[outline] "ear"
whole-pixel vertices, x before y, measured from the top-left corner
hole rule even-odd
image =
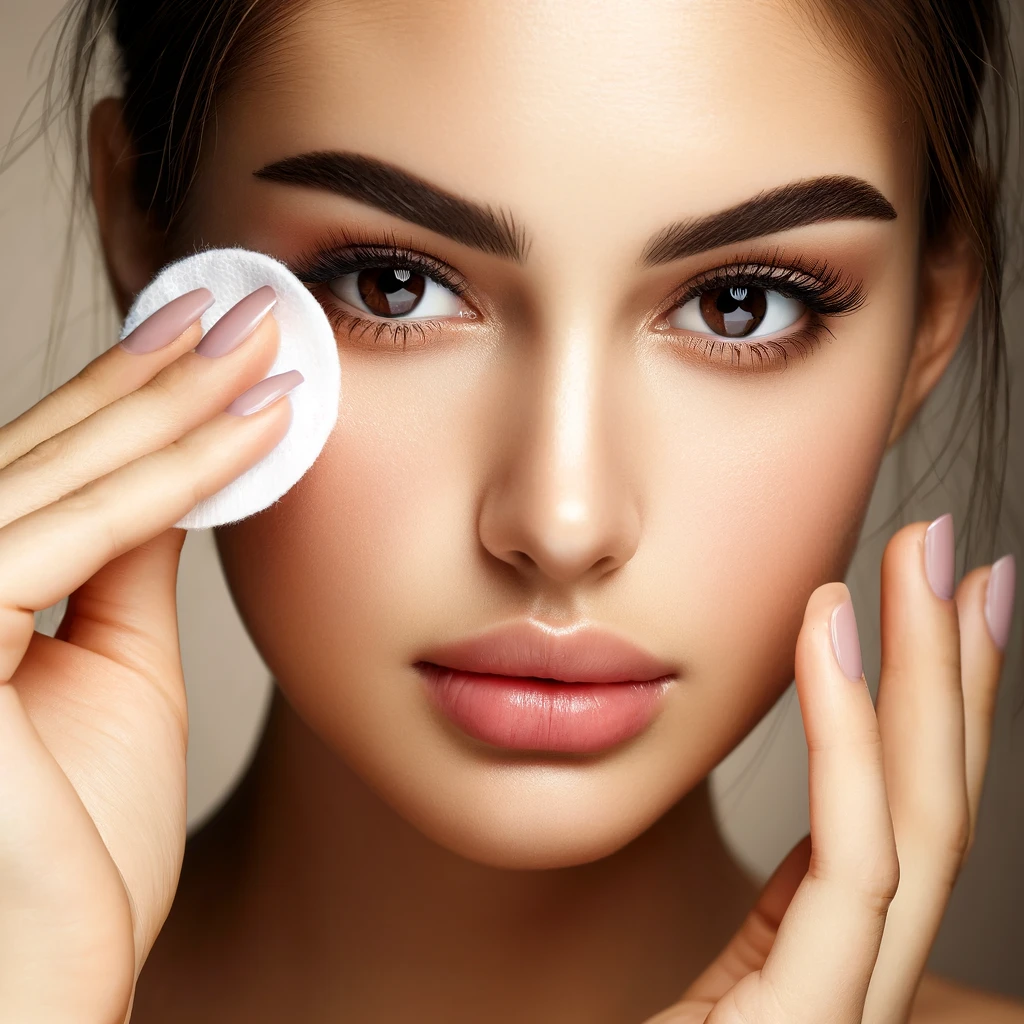
[[[891,447],[905,431],[943,375],[959,346],[977,302],[982,278],[981,262],[964,231],[955,231],[923,250],[919,288],[917,328],[914,345],[887,446]]]
[[[121,314],[126,313],[135,295],[151,280],[162,264],[163,233],[154,226],[152,218],[138,205],[135,188],[136,154],[124,121],[121,99],[109,97],[98,102],[92,110],[89,121],[88,140],[91,190],[108,277]]]

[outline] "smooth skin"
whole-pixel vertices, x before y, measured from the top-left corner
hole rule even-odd
[[[180,238],[163,240],[131,201],[131,153],[115,99],[97,105],[91,123],[92,184],[107,265],[122,310],[164,260],[196,243],[252,246],[291,260],[333,230],[390,233],[460,270],[478,313],[405,352],[369,348],[355,330],[338,330],[344,398],[334,436],[310,473],[270,511],[217,533],[223,562],[240,612],[280,686],[255,763],[231,802],[185,847],[185,703],[173,603],[182,513],[267,452],[287,427],[287,401],[234,423],[217,412],[270,368],[275,347],[272,318],[230,356],[201,362],[196,328],[149,356],[110,351],[0,434],[0,610],[0,951],[0,1020],[111,1022],[135,1022],[320,1020],[767,1024],[1024,1020],[1015,1004],[920,976],[976,824],[1001,663],[982,614],[989,566],[965,575],[952,601],[936,598],[924,577],[923,522],[897,532],[882,561],[883,663],[876,710],[865,683],[842,675],[828,631],[883,451],[900,437],[951,360],[976,298],[978,268],[961,243],[921,252],[913,145],[882,88],[789,5],[748,0],[544,5],[451,3],[307,5],[222,105]],[[427,714],[411,664],[421,648],[524,613],[562,624],[589,617],[687,668],[657,721],[632,743],[594,759],[512,757],[474,745]],[[672,290],[693,275],[768,246],[824,258],[866,285],[865,307],[830,324],[833,339],[771,375],[731,374],[652,326]],[[715,824],[705,778],[795,678],[809,748],[811,828],[760,893],[730,856]],[[275,159],[322,148],[365,153],[516,216],[532,236],[528,259],[516,266],[355,201],[258,180],[252,173]],[[897,209],[896,221],[819,224],[641,272],[635,261],[644,239],[668,222],[717,210],[785,181],[841,172],[869,179]],[[57,639],[31,634],[31,610],[73,594]]]

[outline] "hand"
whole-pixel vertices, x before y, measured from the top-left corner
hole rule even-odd
[[[175,597],[177,566],[185,531],[171,527],[201,499],[219,490],[270,451],[286,433],[292,414],[287,400],[245,415],[246,396],[228,413],[233,398],[265,378],[279,345],[275,321],[267,315],[251,333],[253,319],[269,305],[266,292],[223,329],[230,313],[204,339],[205,355],[192,352],[201,338],[195,295],[167,305],[134,336],[163,346],[140,354],[116,345],[15,421],[0,429],[0,1023],[117,1023],[129,1015],[135,981],[171,906],[181,866],[185,841],[187,710],[178,642]],[[34,631],[34,613],[70,594],[68,609],[54,639]],[[205,343],[216,333],[222,347],[239,334],[237,347],[216,359]]]
[[[914,523],[899,531],[889,542],[882,563],[882,664],[876,711],[862,673],[855,625],[840,638],[844,671],[832,650],[832,613],[850,597],[843,583],[824,584],[810,596],[797,644],[795,678],[809,752],[810,833],[793,848],[768,881],[747,920],[716,960],[689,986],[681,1001],[646,1023],[657,1024],[905,1024],[954,883],[973,841],[1003,656],[989,632],[984,609],[990,566],[974,570],[962,580],[954,599],[936,595],[928,581],[943,572],[925,573],[925,523]],[[942,544],[944,523],[938,523],[930,538]],[[951,563],[944,582],[952,595]]]

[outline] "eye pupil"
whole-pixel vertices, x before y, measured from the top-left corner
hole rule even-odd
[[[714,332],[729,337],[741,337],[752,333],[763,322],[767,309],[766,291],[762,288],[733,287],[710,290],[700,295],[700,308],[703,319]]]
[[[426,277],[405,268],[374,268],[361,271],[357,278],[357,285],[360,296],[370,310],[379,316],[388,317],[402,316],[414,310],[421,300],[426,287]]]

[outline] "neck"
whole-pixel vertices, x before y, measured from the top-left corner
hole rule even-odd
[[[591,863],[559,869],[511,871],[477,864],[436,845],[401,818],[317,739],[276,691],[267,727],[247,777],[215,820],[190,842],[170,932],[191,933],[193,956],[202,957],[194,937],[201,935],[225,985],[232,972],[253,1001],[253,1012],[241,1019],[293,1019],[301,1009],[314,1019],[454,1021],[638,1021],[673,1002],[727,941],[752,903],[755,889],[728,852],[715,821],[706,779],[643,834],[614,854]],[[211,930],[210,906],[221,909]]]

